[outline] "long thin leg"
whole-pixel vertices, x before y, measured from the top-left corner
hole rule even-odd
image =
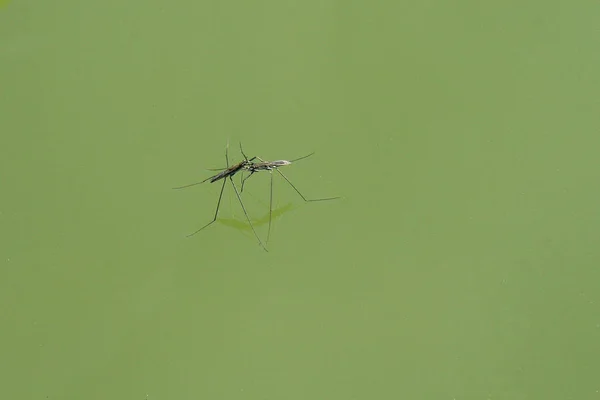
[[[255,156],[251,158],[248,158],[248,157],[243,150],[242,144],[241,141],[239,143],[240,151],[245,160],[245,161],[250,162],[254,161],[257,157]],[[250,175],[246,176],[248,177],[243,178],[243,171],[242,171],[240,179],[241,188],[239,193],[243,193],[244,185],[245,181],[255,172],[251,170]]]
[[[197,185],[201,184],[213,178],[214,177],[210,177],[200,182],[198,182],[182,186],[173,188],[174,189],[181,189],[186,188]]]
[[[271,171],[269,171],[270,173],[270,194],[269,211],[269,215],[268,232],[266,242],[267,244],[269,241],[271,228],[272,214],[273,191],[273,175]]]
[[[228,150],[229,146],[229,141],[228,139],[226,146],[225,155],[227,168],[229,168]]]
[[[233,187],[237,197],[242,207],[242,209],[253,232],[259,243],[263,249],[267,252],[269,251],[267,249],[260,239],[254,228],[252,223],[246,210],[240,195],[230,175],[229,179]]]
[[[240,151],[243,156],[245,160],[248,160],[248,158],[244,152],[243,150],[241,140],[239,143],[240,149]]]
[[[243,179],[244,175],[242,174],[244,174],[244,170],[241,170],[239,174],[240,174],[240,182],[241,188],[240,193],[244,192],[243,191],[243,184],[244,180]]]
[[[216,209],[213,220],[199,229],[192,233],[186,236],[190,237],[196,234],[210,225],[216,221],[218,214],[226,180],[223,178],[223,183],[220,192]],[[174,189],[179,189],[184,188],[206,182],[214,177],[209,177],[201,182],[195,183],[188,185],[176,188]],[[225,151],[225,155],[227,167],[225,169],[229,168],[228,152],[229,142],[228,140]]]
[[[335,197],[325,198],[311,199],[307,199],[291,182],[279,169],[275,169],[290,185],[301,197],[304,201],[308,202],[321,201],[337,199],[341,198],[339,196]]]
[[[241,141],[239,144],[240,146],[240,151],[242,155],[246,161],[252,161],[259,157],[256,156],[252,157],[253,158],[248,158],[248,157],[243,150]]]
[[[218,214],[222,197],[226,181],[227,180],[223,179],[223,183],[221,189],[216,209],[213,220],[199,229],[192,233],[186,236],[190,237],[196,234],[210,225],[216,221]]]
[[[297,158],[292,160],[289,160],[289,162],[295,162],[309,157],[315,154],[315,152],[313,152],[309,154],[302,157]]]
[[[252,176],[255,172],[256,171],[250,171],[250,174],[244,178],[241,182],[241,188],[240,193],[243,192],[245,181]]]

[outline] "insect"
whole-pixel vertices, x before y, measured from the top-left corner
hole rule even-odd
[[[339,199],[339,196],[334,197],[311,199],[304,196],[297,188],[279,169],[281,167],[291,165],[292,163],[312,156],[314,152],[302,157],[291,160],[285,160],[267,161],[257,156],[250,159],[244,153],[240,142],[240,150],[244,158],[249,162],[245,164],[240,168],[250,173],[249,175],[241,179],[241,187],[240,192],[243,192],[245,181],[251,177],[254,173],[262,171],[269,171],[270,175],[270,188],[269,211],[269,217],[267,238],[265,243],[268,243],[270,237],[272,214],[273,192],[273,176],[272,171],[275,171],[281,175],[284,179],[298,194],[305,202],[313,202]],[[254,162],[255,158],[259,160],[259,162]]]
[[[258,157],[247,158],[243,152],[244,160],[234,165],[229,166],[228,149],[229,145],[227,143],[225,154],[227,168],[224,168],[221,172],[202,181],[174,188],[175,189],[182,189],[201,184],[208,181],[212,183],[223,180],[214,216],[212,220],[203,226],[187,236],[189,237],[194,235],[211,225],[217,220],[218,214],[226,181],[229,180],[241,205],[242,209],[251,228],[261,247],[268,252],[267,249],[256,232],[247,212],[238,190],[232,178],[237,173],[244,170],[249,170],[254,163],[252,162]]]

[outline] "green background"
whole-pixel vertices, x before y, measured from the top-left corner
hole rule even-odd
[[[0,399],[299,399],[600,399],[600,263],[599,230],[600,66],[599,3],[594,1],[551,2],[335,1],[107,1],[94,2],[22,0],[0,9]],[[219,221],[190,239],[185,237],[212,218],[220,186],[208,183],[178,192],[170,188],[207,178],[210,168],[222,167],[228,139],[232,161],[241,160],[236,143],[243,142],[247,153],[269,159],[294,159],[316,150],[316,155],[286,168],[284,172],[307,197],[344,196],[335,202],[305,204],[279,176],[274,176],[275,216],[268,254],[260,249],[230,187],[226,188]],[[262,239],[267,232],[269,176],[262,172],[249,181],[243,199]]]

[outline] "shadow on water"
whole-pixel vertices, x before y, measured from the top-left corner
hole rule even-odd
[[[220,218],[216,220],[219,223],[229,227],[235,229],[242,231],[251,231],[251,229],[247,222],[233,218]],[[296,208],[292,203],[289,203],[276,209],[272,210],[272,221],[274,221],[282,215]],[[269,215],[268,211],[265,215],[258,219],[253,219],[252,224],[256,227],[266,225],[268,225],[269,221]]]

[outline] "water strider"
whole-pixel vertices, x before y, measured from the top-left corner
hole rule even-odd
[[[268,231],[266,243],[268,243],[270,236],[272,218],[273,188],[273,170],[277,171],[305,202],[312,202],[339,199],[340,197],[334,197],[311,199],[305,197],[297,188],[278,168],[289,165],[295,162],[312,156],[314,152],[305,156],[291,160],[285,160],[267,161],[257,156],[249,158],[244,152],[240,142],[240,151],[245,159],[235,165],[229,166],[228,151],[228,144],[225,153],[227,167],[223,168],[221,172],[202,181],[179,187],[173,189],[181,189],[201,184],[208,181],[213,183],[223,179],[223,182],[219,196],[215,213],[213,219],[208,223],[189,235],[187,237],[192,236],[214,223],[217,219],[224,189],[226,179],[229,179],[239,201],[248,222],[254,234],[262,248],[268,252],[267,248],[258,235],[250,219],[242,200],[240,193],[243,192],[245,181],[258,171],[270,171],[270,191],[269,214]],[[232,178],[237,172],[249,172],[249,175],[245,177],[241,176],[241,188],[239,192]],[[260,160],[257,162],[253,160]]]
[[[239,201],[242,207],[242,209],[251,228],[261,247],[268,252],[266,246],[264,245],[256,232],[243,203],[239,192],[232,179],[233,176],[237,173],[244,170],[253,164],[253,160],[257,157],[253,157],[249,159],[244,155],[244,160],[234,165],[229,166],[228,149],[229,145],[227,143],[225,154],[227,168],[224,168],[221,172],[202,181],[174,188],[175,189],[182,189],[201,184],[208,181],[213,183],[223,179],[223,183],[220,192],[215,213],[213,219],[208,223],[187,236],[192,236],[214,223],[217,219],[225,185],[227,179],[229,179]]]

